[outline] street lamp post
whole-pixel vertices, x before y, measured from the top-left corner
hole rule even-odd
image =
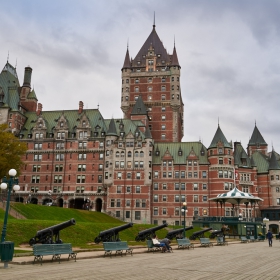
[[[186,230],[185,231],[186,227],[186,212],[188,212],[186,204],[187,206],[187,203],[185,202],[183,202],[183,206],[181,210],[184,215],[184,226],[183,237],[185,240],[185,232]]]
[[[4,268],[8,268],[8,262],[12,260],[14,251],[14,244],[13,242],[5,241],[6,238],[7,228],[8,213],[10,204],[10,200],[11,190],[17,191],[21,188],[18,185],[18,179],[16,178],[15,177],[17,173],[15,169],[10,169],[9,172],[9,179],[6,178],[6,175],[2,180],[1,187],[2,191],[8,188],[8,192],[6,206],[6,210],[4,218],[3,228],[2,231],[0,248],[1,256],[1,261],[4,262]]]

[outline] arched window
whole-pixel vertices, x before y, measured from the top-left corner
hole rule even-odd
[[[133,156],[132,155],[131,151],[128,151],[127,156],[129,157]]]

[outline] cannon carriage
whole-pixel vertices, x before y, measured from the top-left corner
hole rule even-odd
[[[135,241],[139,242],[140,241],[145,241],[146,239],[148,240],[152,239],[152,237],[155,233],[155,232],[168,226],[167,222],[166,224],[165,222],[164,224],[151,228],[144,230],[138,233],[139,234],[135,237]]]
[[[133,223],[130,223],[116,227],[100,232],[98,236],[94,239],[94,242],[98,244],[99,243],[102,241],[103,242],[113,242],[120,241],[119,236],[119,232],[124,230],[133,226]]]
[[[60,238],[60,230],[62,230],[68,227],[76,224],[75,218],[74,220],[73,218],[70,220],[53,226],[37,231],[36,235],[32,238],[29,241],[30,246],[31,246],[38,243],[47,244],[59,244],[63,243],[61,239]]]

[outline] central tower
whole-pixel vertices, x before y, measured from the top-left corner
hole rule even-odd
[[[131,119],[131,113],[139,95],[147,108],[148,124],[154,141],[159,142],[181,142],[183,135],[184,125],[183,123],[184,105],[182,100],[180,82],[180,67],[174,42],[173,54],[168,54],[155,29],[154,23],[152,31],[134,59],[130,59],[129,50],[127,49],[122,71],[122,87],[121,108],[124,114],[124,118]]]

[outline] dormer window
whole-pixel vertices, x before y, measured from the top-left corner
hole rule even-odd
[[[84,120],[82,123],[82,127],[85,127],[86,126],[86,122]]]
[[[137,65],[140,65],[142,63],[139,61],[137,61]]]
[[[182,151],[180,149],[178,152],[178,156],[182,156]]]
[[[60,127],[63,127],[64,125],[64,123],[62,122],[60,122]]]
[[[156,156],[159,156],[160,155],[160,151],[157,150],[156,152]]]
[[[157,55],[159,59],[161,56],[160,54]]]

